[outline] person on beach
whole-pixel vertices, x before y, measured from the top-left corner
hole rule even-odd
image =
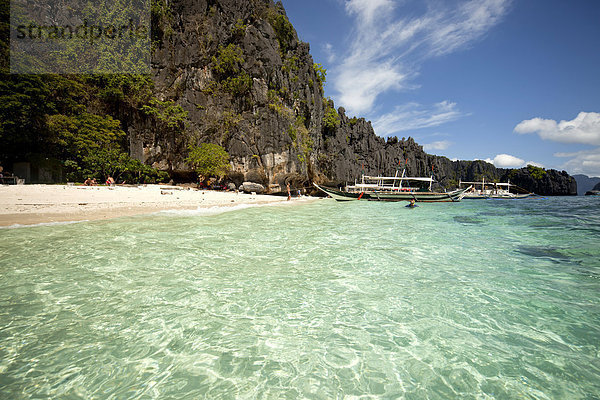
[[[92,184],[92,180],[89,176],[84,182],[84,185],[87,186],[91,186]]]
[[[115,184],[115,180],[110,176],[109,175],[106,181],[106,185],[109,186],[114,186]]]
[[[291,193],[289,181],[286,185],[288,196],[287,201],[291,200]]]

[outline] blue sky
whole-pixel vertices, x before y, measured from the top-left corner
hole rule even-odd
[[[314,61],[323,65],[328,71],[324,94],[346,109],[346,115],[370,119],[378,136],[413,137],[427,152],[455,159],[485,159],[500,167],[521,167],[527,163],[600,177],[600,0],[322,0],[283,0],[284,7],[301,40],[310,43]]]

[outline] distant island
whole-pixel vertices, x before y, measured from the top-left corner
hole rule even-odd
[[[600,182],[598,182],[592,189],[585,192],[585,196],[586,195],[600,196]]]
[[[531,166],[514,170],[501,169],[483,161],[452,161],[445,157],[428,154],[411,138],[382,138],[376,135],[370,122],[361,117],[347,116],[344,109],[325,96],[323,88],[327,71],[311,57],[309,44],[300,41],[280,2],[247,0],[206,2],[158,0],[152,8],[152,75],[10,75],[3,71],[4,90],[0,94],[0,120],[3,144],[0,156],[1,166],[28,182],[54,182],[81,181],[92,176],[103,181],[108,174],[129,182],[192,182],[211,174],[221,177],[224,184],[259,183],[269,192],[282,192],[288,182],[294,187],[310,187],[312,182],[335,184],[353,181],[362,174],[393,175],[399,168],[414,176],[428,176],[432,173],[443,187],[454,188],[460,180],[511,182],[528,191],[543,195],[577,195],[577,182],[568,173]],[[226,168],[202,170],[203,144],[212,144],[223,150]],[[3,42],[2,49],[8,55],[8,44]]]
[[[595,188],[600,182],[600,177],[590,177],[586,175],[581,174],[573,175],[573,176],[577,182],[577,195],[585,195],[585,193],[591,190],[596,190]]]

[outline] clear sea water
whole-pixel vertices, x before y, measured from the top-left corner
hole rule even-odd
[[[523,200],[484,200],[447,204],[423,204],[414,210],[403,207],[407,203],[337,202],[325,200],[294,206],[269,206],[223,211],[169,213],[81,223],[0,230],[0,399],[56,398],[61,399],[281,399],[391,398],[422,399],[600,399],[600,198],[580,197]]]

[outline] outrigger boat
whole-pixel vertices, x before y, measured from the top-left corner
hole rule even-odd
[[[424,177],[406,177],[404,170],[401,176],[388,177],[378,176],[369,176],[363,175],[360,183],[356,183],[341,190],[315,184],[316,187],[338,201],[368,200],[369,201],[409,201],[414,199],[417,202],[453,202],[460,201],[466,193],[471,187],[463,189],[459,189],[449,192],[433,192],[431,189],[434,181],[433,176],[428,178]],[[409,186],[417,184],[429,183],[428,187]]]
[[[485,182],[485,178],[480,182],[467,182],[459,181],[459,189],[463,184],[468,184],[471,189],[465,194],[464,199],[486,199],[490,198],[499,199],[520,199],[529,197],[533,195],[532,193],[514,193],[510,191],[511,187],[518,188],[518,186],[510,183],[510,181],[503,183]],[[480,188],[476,187],[480,186]]]

